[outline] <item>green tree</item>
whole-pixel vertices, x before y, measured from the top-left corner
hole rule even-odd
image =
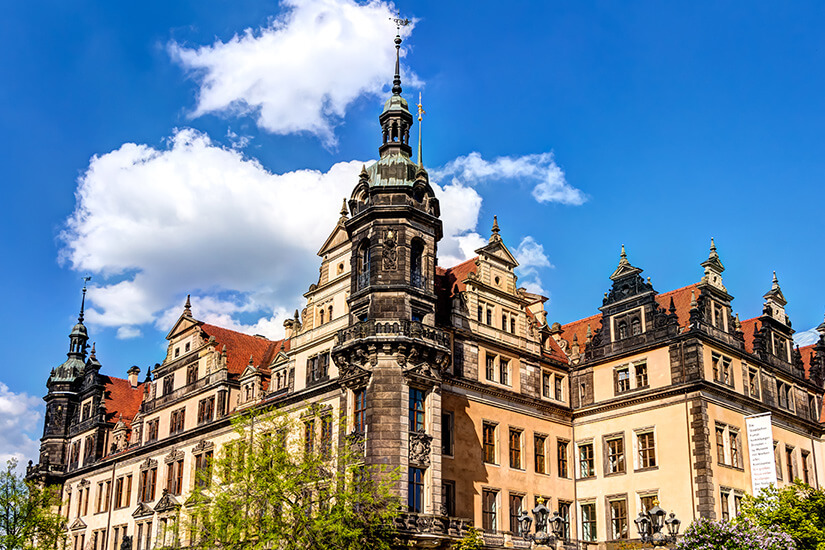
[[[471,525],[463,538],[452,545],[451,550],[481,550],[484,545],[484,541],[482,531]]]
[[[65,518],[56,513],[56,509],[60,502],[60,489],[54,486],[44,487],[36,482],[25,480],[23,475],[16,473],[17,461],[12,459],[7,462],[6,470],[0,472],[0,550],[26,550],[38,548],[54,548],[65,539]]]
[[[375,467],[364,466],[362,456],[341,432],[342,445],[336,445],[332,417],[313,414],[301,418],[283,412],[247,413],[234,422],[237,439],[224,446],[213,462],[200,473],[193,493],[183,509],[185,531],[193,548],[222,548],[236,550],[274,549],[279,550],[370,549],[389,550],[397,540],[392,523],[400,511],[398,499],[393,496],[392,488],[398,485],[398,473]]]
[[[753,522],[769,530],[780,530],[790,535],[794,541],[798,550],[825,550],[825,491],[813,488],[797,479],[792,485],[779,489],[774,486],[764,489],[756,497],[747,495],[743,500],[740,517]]]

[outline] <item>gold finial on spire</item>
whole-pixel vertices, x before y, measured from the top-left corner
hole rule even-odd
[[[419,91],[419,101],[417,105],[418,110],[417,110],[419,126],[418,124],[419,133],[418,140],[418,163],[419,167],[423,167],[422,146],[422,128],[421,124],[422,120],[422,115],[427,112],[423,109],[422,99],[422,95]]]

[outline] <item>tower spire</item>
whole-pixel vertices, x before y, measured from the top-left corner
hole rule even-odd
[[[90,279],[91,281],[91,276],[86,276],[82,278],[84,283],[82,290],[82,298],[80,311],[78,319],[78,323],[83,323],[84,319],[85,305],[85,298],[87,290],[87,284]]]
[[[392,91],[393,95],[400,95],[402,91],[400,73],[400,46],[402,42],[400,35],[400,29],[402,26],[406,26],[411,22],[406,18],[403,19],[399,16],[391,19],[396,23],[397,29],[397,33],[395,39],[396,55],[395,74],[394,74]]]
[[[422,95],[419,91],[419,102],[417,105],[418,111],[418,130],[419,128],[418,137],[418,166],[423,168],[422,149],[422,115],[426,113],[423,108],[422,99]]]

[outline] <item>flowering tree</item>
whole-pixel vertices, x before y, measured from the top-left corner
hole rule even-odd
[[[744,517],[765,528],[773,530],[780,530],[789,534],[795,542],[797,550],[825,550],[825,491],[813,488],[797,479],[794,484],[780,489],[773,486],[762,490],[756,497],[748,495],[744,499],[740,517]]]
[[[796,546],[790,536],[780,531],[769,531],[759,526],[747,519],[743,519],[733,522],[712,520],[704,518],[700,518],[691,524],[685,533],[684,537],[677,546],[677,550],[796,550]]]

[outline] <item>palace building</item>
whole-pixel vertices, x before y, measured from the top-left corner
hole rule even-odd
[[[825,323],[819,326],[819,342],[801,349],[793,346],[793,330],[775,274],[759,316],[740,321],[722,277],[725,268],[712,240],[709,256],[684,278],[690,285],[660,294],[622,250],[616,270],[605,276],[605,297],[581,297],[595,315],[568,323],[554,322],[543,297],[520,288],[514,271],[518,264],[494,222],[488,243],[472,259],[446,269],[437,264],[437,245],[443,234],[439,203],[421,161],[413,161],[409,135],[415,119],[403,94],[397,61],[392,93],[380,113],[380,160],[363,169],[320,251],[320,277],[307,290],[305,306],[285,323],[285,338],[279,342],[200,322],[188,301],[168,335],[166,357],[145,373],[133,366],[120,378],[104,373],[83,321],[83,308],[70,336],[68,358],[48,376],[45,423],[38,464],[29,466],[28,477],[62,486],[71,549],[115,550],[128,535],[135,550],[176,543],[187,546],[186,533],[176,542],[165,527],[186,501],[198,472],[233,436],[231,420],[238,411],[277,404],[295,408],[316,403],[319,417],[305,437],[322,438],[322,424],[361,442],[367,464],[384,464],[403,472],[396,493],[409,507],[396,526],[402,534],[431,547],[447,548],[472,525],[483,528],[488,548],[531,546],[519,533],[517,516],[542,501],[562,518],[566,548],[614,548],[621,540],[637,538],[633,520],[657,501],[686,525],[697,517],[726,518],[736,515],[742,494],[753,491],[745,416],[771,414],[776,473],[780,486],[798,478],[815,487],[825,482],[822,406],[825,371]]]

